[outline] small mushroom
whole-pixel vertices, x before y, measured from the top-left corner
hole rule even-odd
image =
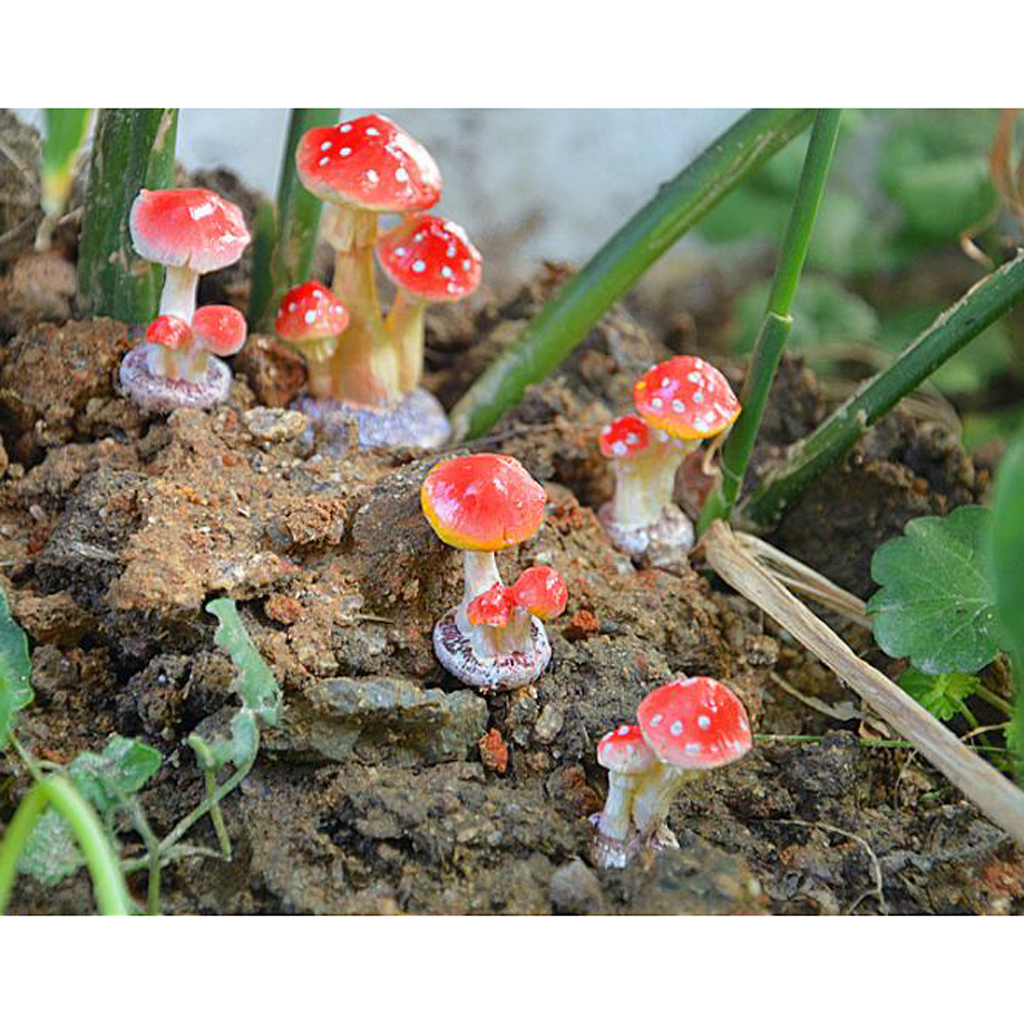
[[[609,771],[607,799],[603,810],[590,819],[594,830],[590,850],[590,858],[594,866],[604,868],[624,868],[632,857],[636,846],[637,832],[632,823],[631,815],[634,794],[645,777],[659,763],[638,726],[623,725],[605,735],[597,745],[597,761]]]
[[[556,574],[521,578],[512,589],[503,586],[495,561],[495,553],[525,541],[539,529],[544,517],[546,492],[513,457],[494,454],[477,454],[445,460],[433,467],[421,487],[421,503],[426,518],[442,541],[464,552],[464,600],[440,619],[433,632],[434,650],[443,667],[465,683],[486,692],[523,687],[538,677],[550,661],[551,648],[540,618],[530,609],[553,613],[564,593],[564,583]],[[550,594],[545,605],[539,591]]]
[[[636,558],[646,553],[654,562],[671,561],[675,553],[689,551],[694,539],[693,525],[672,499],[676,473],[685,455],[699,446],[701,441],[726,431],[740,413],[740,405],[723,375],[706,361],[694,356],[676,356],[651,368],[634,386],[634,400],[639,416],[622,416],[602,432],[601,449],[604,456],[615,459],[616,489],[615,499],[601,508],[599,515],[616,547]]]
[[[232,376],[227,366],[209,353],[233,354],[245,343],[245,324],[241,315],[230,307],[214,306],[196,312],[196,291],[199,275],[231,264],[238,259],[250,239],[240,209],[208,189],[174,189],[151,191],[142,189],[132,205],[129,222],[133,243],[142,258],[163,264],[167,269],[158,318],[149,327],[146,343],[127,353],[120,367],[120,382],[140,407],[153,412],[168,412],[179,406],[204,408],[226,401]],[[188,328],[187,338],[181,324]]]
[[[632,800],[632,817],[642,846],[653,849],[679,845],[666,823],[671,802],[684,784],[698,772],[721,767],[739,759],[751,749],[752,739],[747,713],[739,699],[725,684],[709,677],[682,677],[662,686],[647,695],[638,707],[637,718],[643,736],[657,761],[643,776]]]
[[[282,340],[291,345],[305,358],[308,370],[308,389],[313,396],[328,395],[330,390],[330,377],[326,364],[338,346],[341,334],[346,330],[349,320],[348,311],[331,290],[317,280],[311,280],[290,290],[282,299],[275,321],[275,331]]]
[[[472,293],[479,285],[483,260],[463,229],[452,221],[433,214],[418,214],[409,217],[377,241],[375,251],[385,273],[396,286],[397,294],[386,321],[386,327],[398,354],[401,389],[406,392],[418,387],[422,373],[424,348],[424,315],[427,304],[459,301]]]

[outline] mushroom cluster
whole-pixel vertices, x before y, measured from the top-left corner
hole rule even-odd
[[[421,504],[427,520],[443,542],[464,552],[464,600],[438,620],[433,633],[434,648],[439,661],[454,677],[486,693],[525,686],[539,677],[550,661],[551,651],[543,623],[564,611],[568,595],[564,580],[553,570],[542,565],[525,570],[511,587],[504,586],[496,566],[495,553],[523,542],[535,534],[544,519],[546,496],[544,489],[510,455],[482,454],[453,458],[436,464],[425,479],[421,489]]]
[[[199,276],[235,263],[250,240],[240,209],[209,189],[142,190],[132,205],[129,224],[134,247],[142,258],[166,266],[166,275],[157,317],[148,327],[144,342],[126,355],[119,370],[122,384],[139,406],[153,412],[168,412],[180,406],[204,408],[226,401],[231,381],[230,369],[217,357],[237,354],[246,340],[245,318],[234,307],[213,305],[196,309],[196,294]]]
[[[362,447],[386,444],[438,447],[448,439],[451,430],[440,403],[419,386],[423,368],[424,310],[427,303],[459,301],[479,285],[482,260],[461,227],[441,217],[420,213],[440,201],[442,174],[425,148],[389,119],[373,113],[330,127],[311,128],[300,141],[295,159],[303,185],[326,204],[321,233],[336,251],[332,289],[348,310],[348,327],[340,343],[311,370],[307,393],[297,403],[328,437],[355,419]],[[374,254],[398,291],[385,320],[377,294]],[[378,239],[378,217],[398,213],[404,220]]]
[[[654,366],[634,385],[634,402],[638,413],[621,416],[601,431],[600,446],[602,454],[613,461],[616,480],[615,498],[599,510],[599,516],[616,548],[637,558],[645,555],[656,564],[671,560],[679,553],[685,553],[693,546],[694,532],[690,520],[672,500],[676,473],[686,454],[696,449],[702,441],[720,434],[730,427],[741,411],[739,403],[723,374],[702,358],[682,354]]]
[[[637,708],[638,725],[622,725],[602,738],[597,747],[598,762],[609,771],[608,794],[604,810],[591,818],[593,833],[590,852],[592,862],[599,867],[624,867],[642,851],[678,847],[678,841],[666,824],[671,802],[686,782],[698,772],[726,765],[747,754],[753,740],[746,711],[736,695],[723,683],[709,677],[681,677],[649,693]]]

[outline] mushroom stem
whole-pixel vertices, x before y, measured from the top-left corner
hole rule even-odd
[[[318,393],[311,384],[310,391],[317,397],[327,396],[348,404],[381,408],[394,406],[401,400],[402,393],[397,355],[387,336],[376,290],[372,248],[376,235],[376,214],[346,206],[334,205],[325,212],[323,235],[335,250],[335,266],[331,288],[345,304],[350,317],[343,343],[338,345],[330,359],[330,380],[327,391]],[[327,375],[318,375],[317,386],[324,386]]]
[[[398,289],[396,296],[388,315],[385,324],[398,360],[401,390],[407,393],[418,387],[422,376],[424,356],[424,324],[426,303],[417,300],[402,289]]]
[[[629,529],[648,526],[657,520],[665,507],[673,504],[673,492],[676,473],[686,454],[695,448],[699,442],[690,442],[671,439],[665,441],[654,439],[648,449],[631,458],[622,458],[615,461],[616,489],[612,504],[614,521],[620,526]]]
[[[475,598],[495,585],[502,582],[497,568],[494,551],[464,550],[464,595],[463,606],[467,605]]]
[[[622,842],[628,837],[631,827],[631,815],[635,794],[645,776],[636,774],[628,774],[609,769],[608,790],[606,801],[597,821],[598,832],[605,837]]]
[[[175,315],[191,324],[196,307],[196,292],[199,274],[186,266],[178,267],[168,266],[159,306],[159,313]]]
[[[151,375],[169,380],[197,383],[205,379],[208,371],[210,354],[201,342],[193,341],[186,349],[172,350],[163,345],[146,342],[147,368]]]
[[[659,762],[647,773],[640,777],[640,783],[632,803],[632,813],[633,821],[640,835],[646,839],[651,837],[666,820],[673,800],[686,783],[698,773],[692,770],[675,767]]]

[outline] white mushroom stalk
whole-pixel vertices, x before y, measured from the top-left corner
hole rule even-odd
[[[199,273],[186,266],[168,266],[159,304],[159,314],[175,315],[190,323],[195,312]]]
[[[645,449],[634,455],[616,458],[614,465],[616,488],[611,505],[611,516],[618,525],[628,530],[649,526],[658,521],[666,509],[675,504],[673,495],[677,471],[686,455],[698,447],[700,442],[670,438],[664,431],[652,431]]]

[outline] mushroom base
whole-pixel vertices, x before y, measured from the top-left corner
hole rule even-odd
[[[593,830],[588,852],[588,857],[593,867],[623,869],[639,857],[650,857],[665,849],[679,849],[679,844],[677,837],[665,823],[658,825],[646,839],[635,828],[631,828],[628,835],[621,840],[605,835],[600,829],[601,813],[590,815],[588,820]]]
[[[542,623],[535,617],[531,617],[530,634],[524,650],[499,653],[489,657],[480,655],[474,648],[472,638],[458,625],[457,616],[459,608],[447,612],[437,623],[433,632],[433,642],[436,655],[443,667],[462,682],[486,694],[515,689],[530,684],[542,674],[550,661],[551,647]]]
[[[168,413],[180,407],[203,409],[224,403],[228,397],[232,376],[228,366],[215,356],[210,355],[205,378],[197,382],[170,379],[151,374],[148,365],[148,345],[141,345],[131,350],[123,359],[119,373],[121,384],[140,408],[153,413]]]
[[[638,560],[643,560],[656,567],[667,567],[678,563],[693,547],[695,537],[693,525],[689,518],[674,504],[666,505],[657,519],[648,525],[628,528],[615,521],[613,503],[607,503],[601,507],[598,514],[615,548]]]
[[[355,423],[360,448],[397,447],[439,448],[449,440],[451,428],[441,403],[429,392],[419,388],[403,397],[399,404],[391,408],[380,408],[352,405],[329,398],[301,394],[292,406],[307,415],[328,453],[334,448],[342,453],[349,448],[349,426]]]

